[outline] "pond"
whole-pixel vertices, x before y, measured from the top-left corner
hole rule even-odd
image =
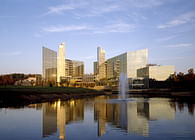
[[[64,140],[73,140],[82,139],[86,140],[99,139],[105,140],[110,139],[115,140],[124,139],[191,139],[195,139],[195,118],[194,113],[195,103],[180,102],[167,98],[131,98],[126,101],[118,101],[116,96],[101,96],[93,98],[78,99],[66,101],[49,102],[38,104],[33,104],[20,108],[0,108],[0,140],[16,139],[35,140],[33,139],[44,140],[53,140],[57,139]]]

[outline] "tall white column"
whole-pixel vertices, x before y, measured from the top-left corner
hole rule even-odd
[[[57,82],[59,83],[60,82],[60,78],[65,76],[65,43],[64,42],[60,44],[59,47],[59,55],[57,61]]]

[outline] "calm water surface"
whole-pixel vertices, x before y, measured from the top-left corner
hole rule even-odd
[[[194,111],[195,105],[191,103],[185,103],[172,101],[171,99],[159,98],[151,98],[147,99],[141,98],[130,98],[132,99],[125,102],[116,100],[117,96],[109,97],[102,96],[88,99],[81,99],[66,101],[58,101],[50,103],[34,104],[21,108],[0,108],[0,140],[21,139],[27,140],[42,139],[46,140],[55,139],[68,140],[81,139],[85,140],[100,139],[104,140],[105,139],[117,140],[122,139],[187,139],[195,139],[195,120]]]

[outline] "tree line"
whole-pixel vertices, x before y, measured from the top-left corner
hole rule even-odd
[[[4,86],[9,85],[14,85],[15,82],[21,80],[27,79],[29,77],[34,77],[37,75],[33,74],[20,74],[14,73],[14,74],[0,75],[0,85]]]

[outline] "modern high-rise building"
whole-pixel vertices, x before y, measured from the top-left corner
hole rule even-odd
[[[96,61],[94,62],[93,63],[94,75],[97,75],[97,61]]]
[[[105,64],[105,51],[103,50],[102,49],[100,46],[97,48],[97,72],[98,76],[97,74],[98,79],[102,79],[106,77],[106,70],[105,67],[106,69]]]
[[[61,43],[59,46],[59,55],[57,61],[57,82],[59,83],[61,78],[64,77],[65,77],[65,43]]]
[[[57,52],[54,51],[44,47],[43,45],[42,50],[42,77],[45,82],[51,82],[55,84],[57,79]]]
[[[102,48],[98,47],[98,55],[97,55],[99,63],[97,62],[98,63],[96,67],[95,63],[96,65],[96,62],[94,62],[94,72],[98,71],[97,72],[98,77],[102,77],[98,79],[105,77],[109,80],[116,79],[118,79],[120,75],[120,73],[126,73],[128,78],[136,78],[137,76],[137,69],[144,67],[148,64],[148,49],[139,50],[131,52],[127,52],[123,54],[116,56],[105,61],[105,52],[100,49]],[[102,68],[101,66],[102,64]]]
[[[59,46],[59,54],[57,58],[57,52],[44,47],[42,49],[42,74],[43,80],[47,83],[51,83],[51,81],[53,85],[56,85],[56,82],[60,83],[61,81],[61,79],[74,77],[78,77],[78,76],[82,78],[82,77],[84,74],[84,62],[75,60],[65,59],[65,43],[61,43]]]
[[[107,75],[106,75],[108,79],[117,78],[120,76],[120,73],[126,73],[128,78],[136,78],[137,76],[137,69],[144,67],[148,64],[148,49],[142,49],[144,50],[139,50],[131,52],[127,52],[123,54],[119,55],[109,59],[106,61],[107,67]]]
[[[84,74],[84,62],[80,61],[73,60],[67,59],[65,61],[66,63],[66,67],[65,65],[66,68],[65,69],[66,75],[65,73],[66,77],[77,76],[83,76]]]

